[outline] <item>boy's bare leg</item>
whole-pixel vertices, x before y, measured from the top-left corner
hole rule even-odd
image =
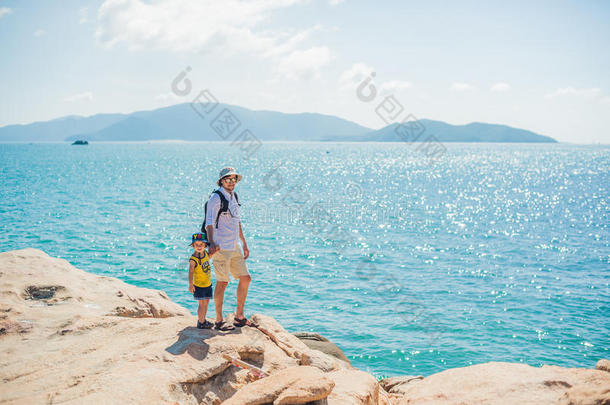
[[[251,275],[246,275],[248,276],[243,276],[239,277],[239,281],[236,294],[237,296],[237,306],[235,318],[240,319],[245,318],[244,313],[244,308],[248,290],[251,279]]]
[[[214,293],[214,299],[216,315],[216,322],[219,322],[223,320],[222,309],[224,297],[225,290],[229,282],[216,281],[216,287]]]
[[[209,302],[209,298],[205,300],[199,300],[198,313],[198,318],[199,322],[204,323],[206,319],[207,310]]]

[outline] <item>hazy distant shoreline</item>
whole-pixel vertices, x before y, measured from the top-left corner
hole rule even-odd
[[[270,111],[250,110],[243,107],[219,103],[208,113],[199,111],[189,102],[153,110],[136,112],[128,114],[99,114],[87,117],[71,116],[23,125],[12,125],[0,127],[0,142],[12,141],[23,142],[54,142],[84,140],[91,142],[138,141],[154,142],[181,141],[234,141],[241,139],[258,142],[283,141],[366,142],[458,142],[557,143],[556,139],[524,129],[514,128],[506,125],[475,122],[463,125],[454,125],[439,121],[424,119],[402,123],[380,115],[380,123],[386,122],[390,124],[376,130],[336,116],[314,113],[285,113]]]

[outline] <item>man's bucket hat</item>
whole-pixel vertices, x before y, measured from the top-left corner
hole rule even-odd
[[[221,187],[221,182],[222,178],[233,175],[237,175],[237,182],[241,181],[242,177],[242,175],[238,174],[233,167],[226,167],[221,170],[219,175],[219,179],[217,181],[217,185]]]

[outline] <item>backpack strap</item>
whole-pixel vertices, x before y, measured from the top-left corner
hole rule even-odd
[[[221,201],[221,206],[218,212],[217,216],[215,220],[215,227],[218,228],[218,221],[221,213],[228,211],[228,201],[218,188],[211,193],[210,197],[215,194],[217,194]],[[207,236],[207,232],[205,228],[207,219],[207,208],[209,200],[204,204],[204,217],[201,228],[201,233]]]
[[[224,212],[228,211],[229,209],[228,207],[229,203],[228,201],[222,192],[218,189],[214,191],[219,197],[221,201],[221,206],[216,217],[215,222],[215,227],[218,228],[218,223],[220,215]]]
[[[201,232],[206,238],[207,240],[207,232],[206,228],[207,214],[207,210],[209,199],[209,197],[204,206],[204,216],[201,228]],[[209,196],[211,197],[211,196],[213,193]]]

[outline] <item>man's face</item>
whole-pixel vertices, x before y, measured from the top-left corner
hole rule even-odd
[[[235,175],[230,175],[232,176],[227,176],[222,179],[222,184],[225,189],[229,191],[233,191],[234,188],[237,181],[237,176]]]

